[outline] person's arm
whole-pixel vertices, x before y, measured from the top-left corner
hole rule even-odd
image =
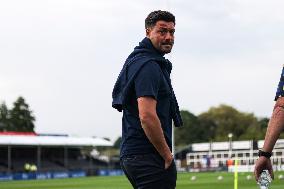
[[[284,97],[279,97],[276,102],[272,115],[271,119],[270,119],[266,133],[264,144],[262,150],[262,151],[271,153],[277,140],[278,139],[281,132],[284,128]],[[258,182],[259,177],[261,173],[264,169],[268,169],[269,172],[273,179],[274,176],[272,166],[270,159],[263,156],[260,156],[255,165],[255,171],[254,169],[255,178]]]
[[[269,123],[268,126],[265,138],[265,140],[262,150],[268,152],[272,152],[274,146],[281,132],[284,128],[284,97],[279,97],[281,98],[278,98],[274,107],[273,113]]]
[[[139,117],[141,122],[142,127],[147,137],[165,161],[165,170],[169,167],[173,160],[173,157],[171,153],[170,149],[167,144],[161,126],[161,124],[156,112],[156,105],[157,103],[155,99],[151,97],[139,97],[138,100]]]

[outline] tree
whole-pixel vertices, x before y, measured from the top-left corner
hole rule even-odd
[[[258,118],[255,117],[254,114],[250,113],[252,114],[247,113],[243,113],[243,118],[240,122],[240,124],[248,126],[243,129],[245,129],[243,133],[239,138],[239,140],[258,140],[263,139],[265,134],[266,128],[262,128],[262,127],[258,119]]]
[[[214,119],[210,118],[212,117],[210,116],[205,113],[204,113],[200,115],[199,114],[198,118],[200,125],[200,130],[202,130],[204,134],[203,135],[203,142],[206,142],[211,141],[215,139],[216,131],[217,126],[214,120]]]
[[[259,117],[258,122],[261,128],[262,129],[266,130],[268,126],[269,120],[268,118],[260,118]]]
[[[0,131],[5,131],[9,130],[9,124],[10,126],[9,120],[10,122],[9,117],[9,111],[4,101],[0,106]]]
[[[262,135],[262,139],[264,139],[265,135],[268,125],[268,124],[270,120],[267,118],[260,118],[258,121],[260,125]],[[281,133],[279,138],[284,138],[284,132]]]
[[[184,124],[182,127],[176,128],[175,129],[175,145],[178,146],[187,145],[194,142],[200,142],[204,140],[204,131],[201,130],[199,126],[200,126],[200,124],[197,117],[193,114],[187,111],[183,111],[185,110],[181,111],[181,116],[183,120]]]
[[[34,124],[35,118],[32,114],[32,112],[33,111],[29,110],[29,106],[25,101],[23,97],[19,97],[14,103],[14,107],[12,108],[10,112],[12,125],[11,130],[14,131],[30,132],[34,132]]]
[[[262,138],[263,134],[261,131],[261,126],[254,114],[250,113],[246,113],[240,112],[234,108],[230,106],[226,105],[222,105],[210,108],[207,112],[203,113],[198,116],[200,123],[202,129],[207,131],[209,139],[216,141],[228,141],[228,133],[233,133],[233,140],[245,140],[252,139],[257,140]]]

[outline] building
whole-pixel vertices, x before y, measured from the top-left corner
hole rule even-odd
[[[255,162],[258,157],[258,151],[263,145],[264,141],[261,140],[256,142],[250,141],[240,141],[222,142],[200,143],[195,143],[187,147],[188,153],[186,153],[186,170],[191,172],[200,171],[209,171],[224,170],[233,171],[234,167],[235,161],[238,160],[238,170],[241,172],[246,172],[253,171]],[[275,145],[271,159],[273,163],[274,170],[284,170],[284,139],[279,139]],[[178,155],[175,156],[178,158]]]
[[[102,161],[91,156],[92,149],[99,146],[112,146],[111,142],[101,138],[85,137],[73,137],[66,135],[44,135],[33,133],[11,132],[0,132],[0,180],[26,179],[74,177],[99,174],[100,170],[104,171],[109,166],[108,162]]]

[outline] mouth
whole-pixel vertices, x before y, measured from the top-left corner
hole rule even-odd
[[[162,46],[171,47],[174,45],[172,44],[167,44],[169,43],[165,44],[162,44]]]
[[[173,46],[174,43],[169,41],[167,41],[161,44],[164,46]]]

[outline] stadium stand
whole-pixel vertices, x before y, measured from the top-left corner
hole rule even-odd
[[[224,170],[233,171],[234,161],[237,159],[239,162],[239,170],[245,172],[249,171],[253,171],[254,165],[258,157],[258,149],[263,146],[263,140],[255,142],[251,141],[243,141],[223,142],[201,143],[197,143],[193,144],[177,153],[182,154],[182,152],[186,151],[186,169],[191,172],[202,171],[209,171]],[[284,170],[284,166],[282,166],[284,162],[284,140],[280,138],[277,142],[273,151],[273,155],[271,158],[274,165],[274,170]],[[177,154],[176,157],[180,157]]]
[[[83,150],[90,150],[98,146],[112,146],[112,143],[104,139],[88,137],[71,137],[67,135],[38,135],[34,133],[6,132],[0,132],[0,178],[7,179],[13,178],[14,175],[5,176],[8,174],[29,173],[36,172],[36,175],[30,176],[33,178],[38,176],[41,177],[50,177],[48,174],[54,173],[55,177],[65,176],[72,175],[70,176],[82,175],[97,174],[98,169],[109,168],[109,164],[101,160],[93,158],[90,154],[82,153]],[[47,176],[40,175],[48,172]]]

